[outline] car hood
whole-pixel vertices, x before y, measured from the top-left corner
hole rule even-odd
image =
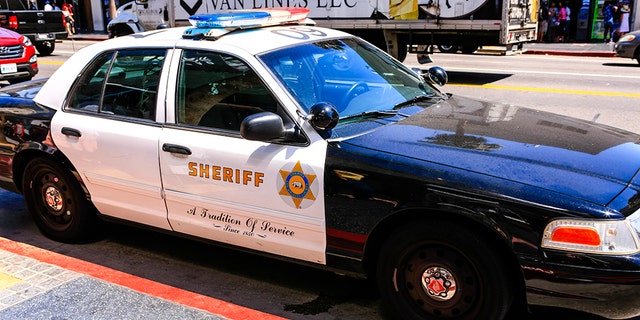
[[[21,35],[15,32],[2,28],[0,28],[0,41],[1,41],[6,44],[7,43],[12,43],[10,44],[17,43],[21,43],[19,39],[20,39]]]
[[[623,130],[541,111],[501,104],[494,104],[458,97],[453,97],[401,120],[383,125],[379,119],[368,122],[381,124],[366,133],[341,139],[341,143],[360,147],[372,157],[385,158],[386,163],[403,162],[402,166],[413,167],[411,174],[424,175],[439,175],[436,180],[474,187],[511,196],[517,194],[519,189],[532,187],[536,190],[543,190],[580,199],[604,206],[629,185],[640,168],[640,136]]]

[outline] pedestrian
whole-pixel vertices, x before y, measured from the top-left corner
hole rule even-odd
[[[557,29],[557,37],[556,42],[565,42],[566,38],[567,22],[567,13],[566,8],[561,1],[558,4],[557,22],[558,20]]]
[[[62,10],[61,10],[65,20],[65,27],[69,37],[73,35],[72,29],[73,21],[74,23],[73,15],[69,10],[69,9],[66,3],[65,2],[62,6]]]
[[[604,35],[603,35],[605,43],[609,44],[613,38],[614,30],[615,32],[614,26],[613,13],[614,7],[611,2],[607,1],[602,11],[604,28]]]
[[[53,11],[53,6],[51,5],[49,0],[48,0],[45,2],[44,11]]]
[[[549,23],[549,8],[546,0],[543,0],[539,11],[539,17],[538,42],[542,42],[549,38],[547,36],[548,29]]]
[[[566,19],[566,25],[565,38],[566,36],[565,42],[569,41],[572,37],[572,32],[573,28],[571,24],[571,8],[570,1],[565,1]]]
[[[558,11],[555,2],[551,2],[551,4],[549,10],[549,17],[548,36],[548,40],[553,43],[556,39],[557,35],[557,30],[559,25],[558,16]]]
[[[35,0],[30,0],[29,3],[29,10],[38,10],[37,5]]]
[[[620,37],[624,35],[630,31],[629,18],[630,14],[629,3],[624,3],[620,9],[621,13],[620,28],[619,26],[618,32]]]

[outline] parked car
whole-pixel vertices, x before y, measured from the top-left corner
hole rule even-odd
[[[640,62],[640,30],[628,33],[621,37],[614,45],[615,55],[621,57],[636,59],[639,64]]]
[[[101,218],[133,224],[373,280],[392,316],[405,319],[503,319],[509,311],[519,314],[527,304],[570,308],[614,319],[640,316],[640,135],[578,119],[505,104],[485,102],[443,93],[438,86],[447,83],[446,71],[434,66],[421,76],[371,44],[347,33],[321,28],[304,19],[304,8],[231,12],[191,17],[195,27],[163,29],[104,41],[77,52],[46,81],[33,100],[0,96],[0,169],[0,187],[21,193],[37,227],[50,238],[66,242],[84,241],[98,234]]]
[[[11,83],[15,83],[32,79],[38,72],[37,56],[35,48],[29,38],[7,29],[0,28],[0,80],[6,80]]]

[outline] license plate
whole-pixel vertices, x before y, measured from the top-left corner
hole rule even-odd
[[[9,73],[15,73],[19,70],[17,70],[17,65],[14,63],[10,63],[12,64],[1,64],[0,67],[0,73],[4,74]]]
[[[56,38],[52,35],[54,34],[37,34],[36,36],[38,40],[52,40]]]

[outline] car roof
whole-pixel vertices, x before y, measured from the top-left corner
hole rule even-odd
[[[323,40],[347,37],[351,35],[340,31],[307,25],[286,25],[280,26],[261,27],[228,31],[216,35],[215,39],[184,38],[183,34],[191,27],[170,28],[145,32],[103,41],[82,49],[68,59],[51,77],[44,85],[33,101],[54,109],[59,109],[63,104],[65,96],[59,92],[68,92],[76,78],[82,71],[95,57],[105,51],[140,48],[177,48],[210,49],[233,53],[243,56],[251,55],[252,56],[282,48]]]

